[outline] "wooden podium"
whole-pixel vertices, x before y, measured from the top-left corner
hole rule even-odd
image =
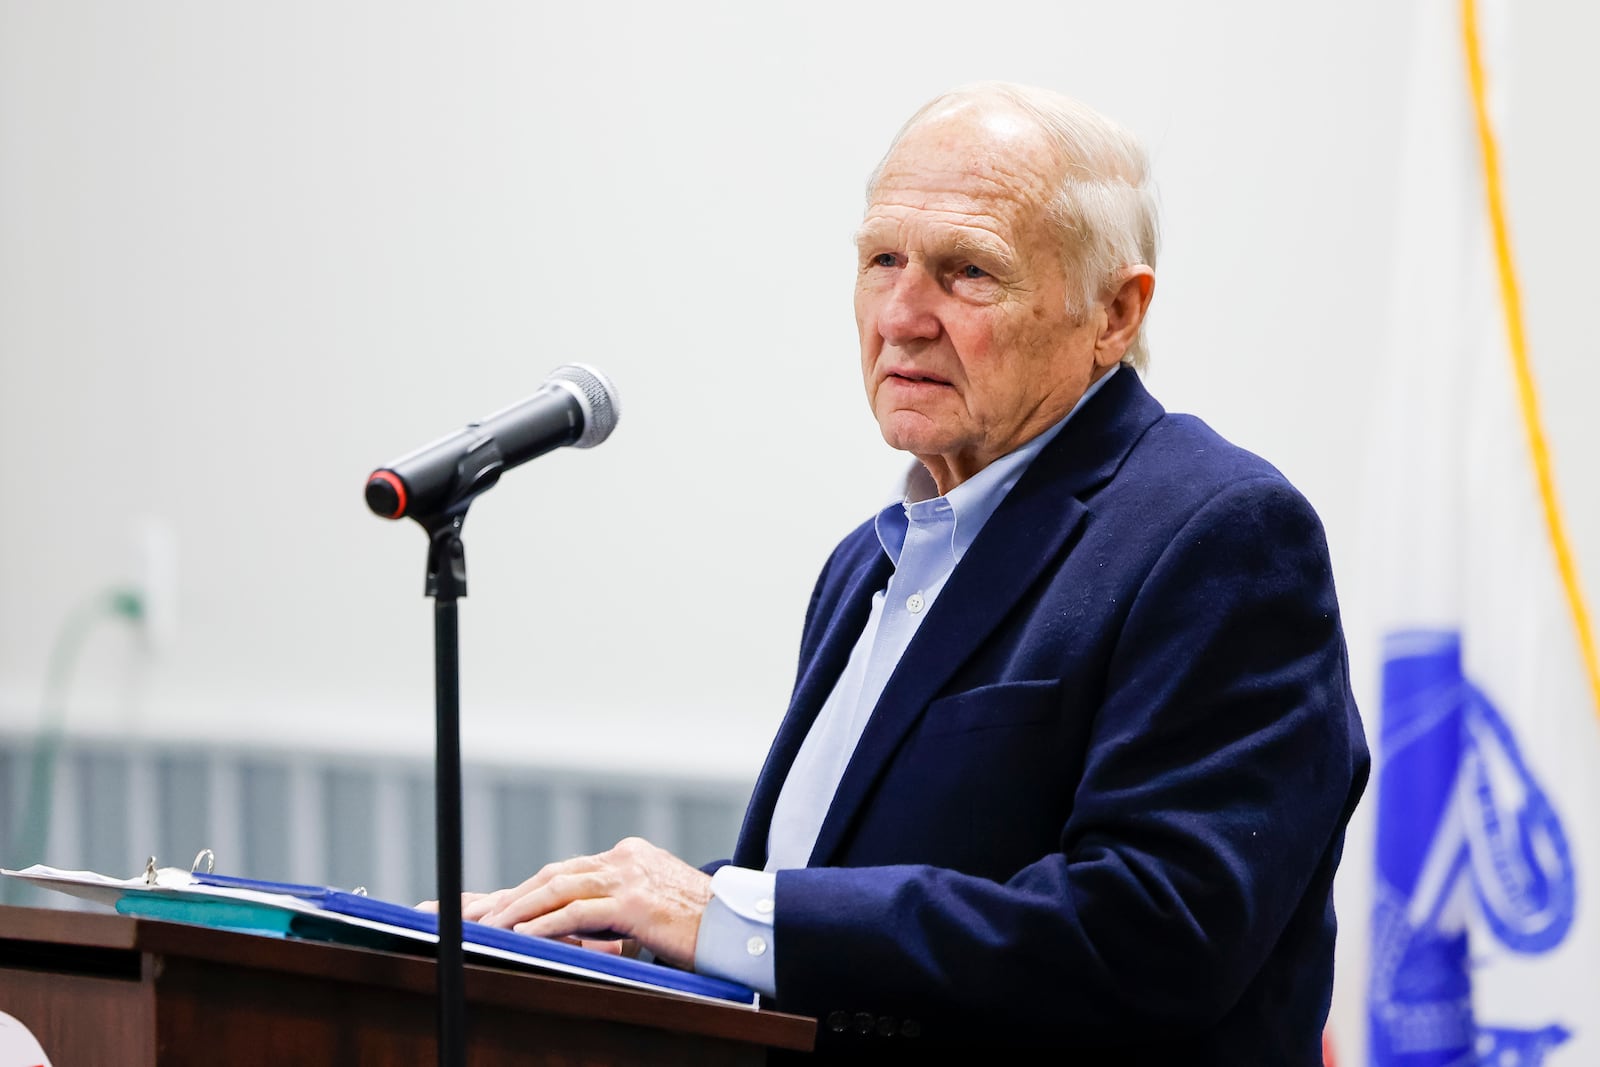
[[[434,980],[432,959],[116,915],[0,907],[0,1008],[30,1028],[55,1067],[315,1065],[428,1065],[436,1062]],[[468,1062],[474,1067],[520,1064],[602,1065],[741,1065],[766,1063],[767,1049],[812,1049],[816,1023],[812,1019],[573,979],[469,965],[466,970]]]

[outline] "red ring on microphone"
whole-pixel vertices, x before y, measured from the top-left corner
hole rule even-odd
[[[379,469],[373,472],[369,478],[369,482],[375,479],[381,480],[389,484],[395,492],[398,500],[398,506],[388,518],[398,518],[404,515],[407,505],[407,494],[403,481],[391,471]]]

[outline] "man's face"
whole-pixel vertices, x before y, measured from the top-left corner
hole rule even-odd
[[[1103,317],[1092,311],[1080,319],[1068,313],[1069,283],[1055,225],[1046,216],[1057,178],[1050,154],[1030,123],[1006,111],[982,112],[970,106],[926,119],[907,133],[885,163],[856,240],[859,251],[855,303],[867,395],[886,441],[925,462],[943,493],[1060,420],[1110,364],[1096,366],[1096,339]]]

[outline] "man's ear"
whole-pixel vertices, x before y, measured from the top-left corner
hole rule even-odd
[[[1127,269],[1121,282],[1105,301],[1103,308],[1105,317],[1101,331],[1096,340],[1095,362],[1098,367],[1107,368],[1120,362],[1137,335],[1152,298],[1154,289],[1154,272],[1149,266],[1138,264]]]

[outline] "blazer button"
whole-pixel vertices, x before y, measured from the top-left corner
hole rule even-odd
[[[830,1013],[827,1017],[826,1021],[830,1030],[835,1033],[843,1033],[847,1028],[849,1021],[849,1016],[844,1010],[837,1010]]]
[[[870,1012],[858,1012],[854,1018],[856,1032],[862,1035],[869,1035],[873,1032],[876,1020]]]
[[[908,1038],[915,1038],[920,1036],[921,1032],[921,1027],[919,1021],[908,1019],[902,1023],[900,1030],[901,1036]]]
[[[888,1016],[881,1016],[877,1022],[877,1033],[881,1036],[886,1038],[894,1036],[896,1032],[896,1020]]]

